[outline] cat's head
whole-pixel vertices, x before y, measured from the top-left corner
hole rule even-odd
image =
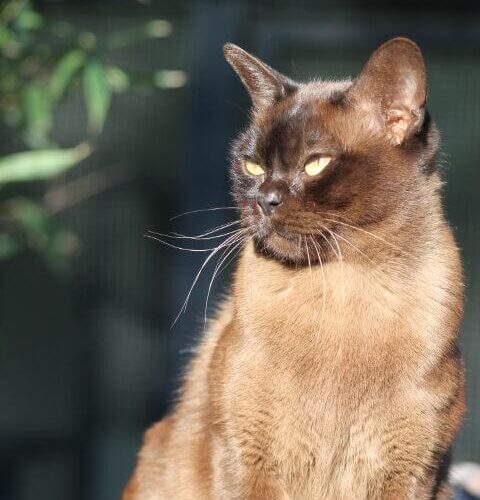
[[[240,209],[243,224],[250,229],[259,247],[278,258],[296,262],[321,259],[322,253],[327,257],[339,240],[353,242],[362,235],[357,228],[369,227],[396,216],[418,195],[418,186],[430,175],[437,144],[437,135],[426,113],[426,79],[423,59],[417,44],[405,38],[396,38],[382,45],[374,52],[357,78],[343,81],[315,81],[308,83],[296,83],[235,45],[227,44],[224,49],[226,59],[241,79],[252,100],[251,122],[235,141],[232,150],[232,164],[233,194]],[[333,234],[340,236],[335,243]]]

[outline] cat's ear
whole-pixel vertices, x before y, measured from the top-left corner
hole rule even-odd
[[[254,110],[261,110],[273,104],[290,93],[297,87],[295,83],[255,57],[234,44],[228,43],[224,45],[224,54],[227,61],[241,79],[252,100]]]
[[[424,121],[427,89],[425,67],[420,48],[412,41],[405,38],[394,38],[380,46],[372,55],[350,89],[349,93],[362,108],[369,114],[368,119],[385,134],[389,141],[396,145],[401,144],[410,137],[420,131]]]

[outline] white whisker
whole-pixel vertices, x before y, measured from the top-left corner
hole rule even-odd
[[[157,232],[149,231],[149,233],[164,238],[179,239],[184,240],[201,241],[199,242],[211,240],[219,239],[238,232],[241,228],[237,228],[237,229],[216,235],[210,236],[201,236],[203,235],[193,236],[185,235],[181,233],[174,232],[168,233],[161,233]]]
[[[246,236],[241,236],[239,240],[232,242],[231,246],[227,247],[219,259],[213,272],[212,277],[209,284],[207,293],[206,298],[204,312],[204,329],[206,326],[207,321],[208,303],[212,287],[216,276],[220,274],[225,268],[221,269],[221,266],[232,253],[244,244],[247,238]]]
[[[321,269],[323,285],[323,295],[322,299],[323,303],[322,310],[322,318],[320,326],[320,330],[322,329],[324,322],[325,313],[326,309],[326,279],[325,272],[319,249],[316,242],[314,238],[310,235],[310,238],[315,249],[317,254]]]
[[[337,250],[335,250],[333,246],[330,242],[328,238],[321,232],[319,233],[325,240],[329,245],[332,250],[332,251],[336,256],[341,266],[342,274],[344,273],[343,258],[338,242],[331,230],[330,230],[325,226],[319,223],[318,222],[318,226],[323,230],[327,231],[332,237],[334,241],[337,248]]]
[[[335,232],[332,231],[335,235],[338,239],[339,238],[344,241],[362,255],[373,264],[375,265],[376,263],[367,255],[355,245],[348,240],[344,237]]]
[[[326,218],[324,219],[341,225],[342,225],[361,232],[379,240],[393,248],[394,248],[404,254],[410,254],[404,250],[396,245],[373,233],[357,226],[345,223],[338,220]]]
[[[185,300],[171,327],[173,327],[176,323],[180,316],[186,309],[189,300],[193,290],[203,270],[207,265],[210,260],[221,250],[227,246],[231,245],[234,240],[238,237],[238,234],[233,234],[235,235],[230,236],[223,242],[216,247],[205,260],[198,271],[188,292]],[[247,229],[244,230],[247,231]]]
[[[207,232],[197,235],[185,235],[177,232],[165,233],[149,230],[148,232],[157,236],[175,239],[182,239],[199,240],[206,239],[204,240],[219,238],[223,235],[215,235],[214,237],[208,238],[207,236],[211,235],[239,223],[241,221],[236,220],[216,227],[207,231]],[[224,233],[224,235],[231,234],[229,233]]]
[[[305,246],[307,254],[307,258],[310,276],[310,280],[312,297],[312,301],[314,302],[314,297],[315,293],[314,292],[313,275],[310,257],[309,253],[308,244],[306,237],[306,235],[304,238]]]
[[[241,223],[239,219],[232,221],[221,225],[211,229],[203,233],[196,235],[189,236],[185,235],[181,235],[186,237],[187,238],[202,238],[216,233],[220,231],[228,228],[236,224],[237,224]],[[175,234],[181,234],[179,233],[172,233]]]
[[[209,252],[216,249],[217,247],[202,249],[195,249],[177,246],[170,243],[156,236],[154,236],[150,234],[143,235],[147,238],[154,240],[161,243],[166,246],[171,248],[183,251],[194,252]]]
[[[238,207],[232,206],[227,206],[225,207],[214,207],[210,208],[202,209],[187,211],[170,218],[170,221],[177,219],[186,215],[199,213],[212,211],[227,210],[238,210]]]
[[[342,267],[343,270],[343,258],[339,244],[335,234],[331,230],[326,227],[325,226],[325,230],[331,234],[333,238],[337,248],[339,254]]]

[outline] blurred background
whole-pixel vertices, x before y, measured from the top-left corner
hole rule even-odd
[[[234,219],[230,210],[199,212],[170,219],[186,211],[230,205],[226,158],[230,139],[246,122],[248,100],[239,81],[224,61],[221,47],[226,40],[236,42],[294,78],[342,78],[356,73],[376,46],[394,35],[414,38],[424,50],[430,82],[430,109],[443,135],[446,208],[464,257],[467,282],[467,303],[462,335],[468,382],[468,414],[455,448],[455,460],[480,461],[480,335],[479,201],[480,170],[480,3],[467,1],[305,0],[234,1],[138,0],[6,0],[0,6],[0,500],[116,499],[132,469],[144,429],[167,412],[191,347],[203,330],[203,310],[212,268],[205,271],[186,311],[171,327],[202,260],[202,253],[182,253],[145,237],[148,231],[177,231],[193,235]],[[228,281],[228,273],[216,281],[209,304],[214,305]]]

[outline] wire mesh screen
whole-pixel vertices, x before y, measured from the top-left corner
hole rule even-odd
[[[132,467],[143,429],[169,409],[188,353],[201,331],[208,275],[200,282],[187,313],[170,329],[201,259],[177,254],[144,237],[147,230],[184,230],[191,233],[225,221],[228,216],[213,212],[208,215],[168,221],[182,211],[229,204],[226,159],[229,141],[246,120],[247,99],[222,58],[221,46],[226,40],[240,43],[296,79],[353,77],[375,45],[390,36],[404,34],[418,40],[424,49],[429,78],[429,107],[441,132],[444,155],[445,205],[464,258],[467,281],[467,301],[461,341],[466,363],[469,411],[455,448],[455,459],[480,461],[480,375],[478,326],[480,322],[479,211],[480,94],[479,29],[471,25],[468,15],[406,11],[401,14],[378,13],[367,1],[362,11],[354,11],[350,2],[343,2],[341,11],[333,3],[269,2],[259,6],[253,2],[165,2],[138,18],[167,14],[174,27],[174,35],[164,41],[122,53],[122,62],[139,71],[158,66],[189,71],[189,83],[185,88],[125,98],[116,102],[93,156],[67,179],[81,179],[87,190],[108,178],[105,189],[66,210],[58,218],[78,235],[80,251],[65,275],[52,274],[38,256],[28,252],[0,265],[0,325],[3,339],[0,351],[0,497],[10,500],[82,498],[105,500],[117,497]],[[138,14],[137,6],[123,3],[121,9],[106,3],[98,14],[93,3],[52,5],[47,1],[44,8],[54,16],[63,16],[101,32],[130,26]],[[61,110],[59,137],[68,143],[82,125],[80,99],[73,99]],[[229,281],[224,277],[214,289],[212,305]],[[10,145],[7,134],[1,142],[6,151]]]

